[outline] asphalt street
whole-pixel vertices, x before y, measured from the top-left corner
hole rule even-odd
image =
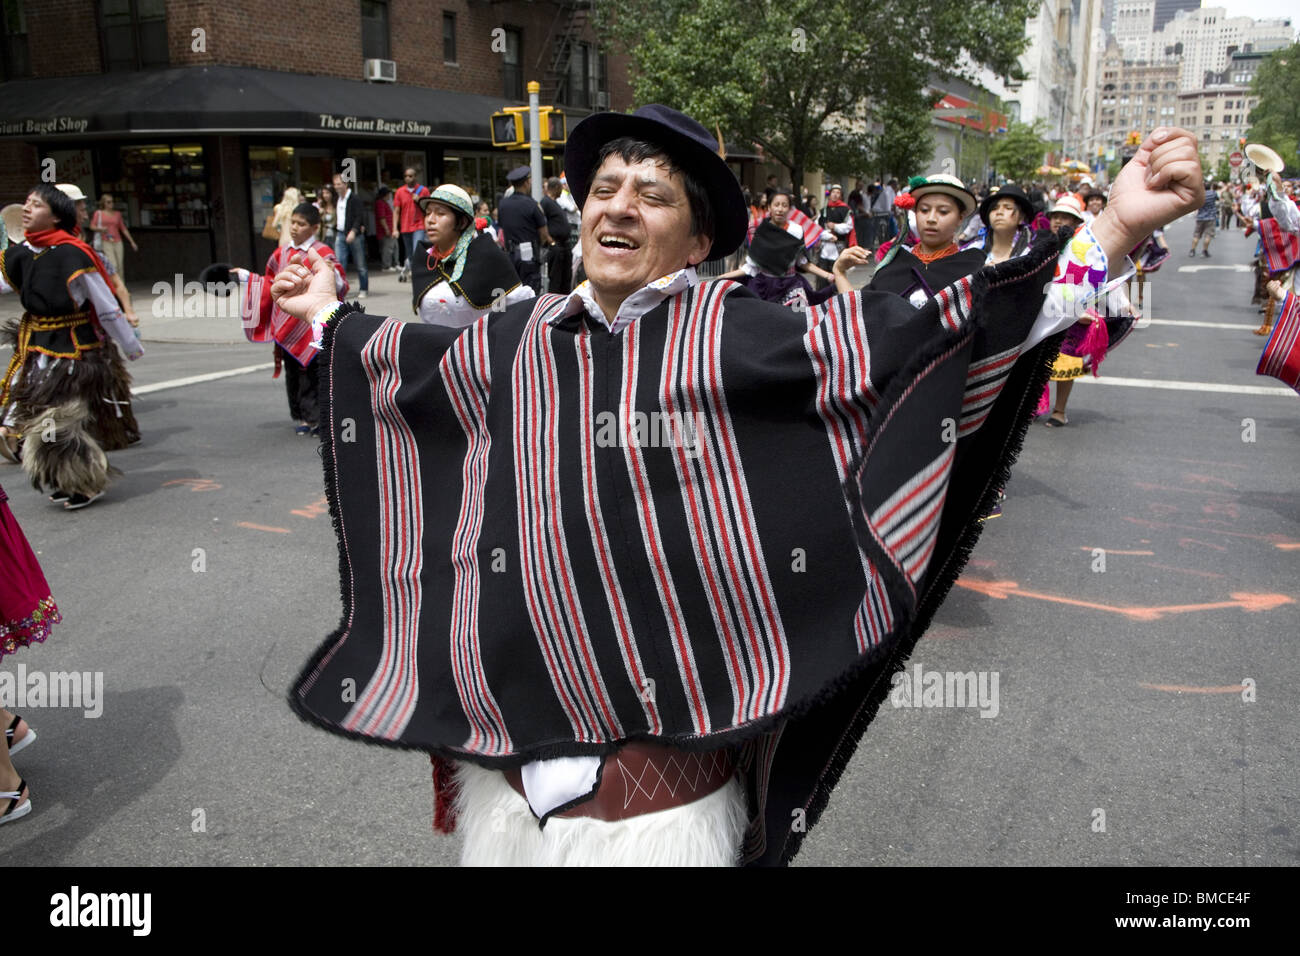
[[[1221,232],[1208,258],[1189,258],[1190,218],[1167,230],[1173,255],[1147,285],[1147,324],[1106,358],[1101,377],[1075,386],[1065,429],[1033,426],[1007,489],[1003,516],[988,523],[970,564],[911,661],[926,671],[976,673],[991,693],[981,707],[883,706],[796,863],[803,865],[1295,865],[1300,859],[1296,689],[1300,679],[1300,399],[1276,381],[1253,373],[1264,340],[1251,334],[1260,317],[1250,303],[1252,240]],[[287,688],[308,656],[339,623],[338,560],[314,441],[293,436],[281,383],[267,367],[186,385],[177,380],[270,364],[270,347],[238,343],[238,320],[156,319],[146,291],[136,293],[148,354],[133,366],[143,442],[111,457],[123,474],[99,504],[68,514],[28,488],[15,466],[0,462],[0,484],[43,565],[64,618],[47,643],[5,659],[4,670],[103,672],[102,717],[69,708],[21,708],[40,738],[14,761],[31,784],[34,813],[0,831],[0,858],[13,865],[454,864],[460,843],[432,833],[428,758],[343,740],[301,723],[285,704]],[[372,274],[371,310],[409,316],[408,287]]]

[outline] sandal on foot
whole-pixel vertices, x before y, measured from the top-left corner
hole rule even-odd
[[[36,737],[35,731],[28,725],[26,734],[15,743],[14,737],[17,726],[25,720],[20,716],[16,715],[4,733],[10,756],[16,754],[35,741]]]
[[[31,812],[32,808],[30,797],[20,803],[23,794],[28,789],[24,778],[20,782],[18,790],[5,792],[0,791],[0,800],[9,800],[8,806],[0,817],[0,825],[12,822],[21,818]]]
[[[1047,427],[1059,428],[1068,425],[1068,418],[1057,418],[1053,415],[1046,419],[1044,423]]]

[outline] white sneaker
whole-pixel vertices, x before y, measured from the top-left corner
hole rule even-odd
[[[363,290],[358,293],[358,299],[364,299],[368,297],[368,292]]]

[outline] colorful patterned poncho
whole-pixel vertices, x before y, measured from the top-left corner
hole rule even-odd
[[[967,559],[987,508],[1017,452],[1073,305],[1067,304],[1106,271],[1098,248],[1078,245],[1057,264],[1057,238],[1047,235],[1030,254],[955,282],[920,310],[883,291],[842,295],[804,314],[759,300],[729,281],[704,282],[669,299],[615,335],[556,296],[542,296],[457,331],[348,312],[331,322],[324,335],[324,455],[329,502],[339,539],[344,619],[303,670],[290,698],[299,715],[336,733],[501,769],[548,757],[610,754],[621,741],[650,738],[693,752],[736,746],[751,816],[742,856],[747,864],[787,863],[807,831],[789,826],[797,810],[811,828],[880,703]]]

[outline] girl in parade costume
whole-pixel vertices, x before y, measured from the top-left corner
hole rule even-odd
[[[295,430],[298,435],[315,434],[318,427],[318,387],[315,350],[311,348],[311,328],[288,315],[272,303],[269,288],[276,274],[288,265],[295,254],[304,257],[313,249],[335,269],[336,294],[341,302],[349,287],[346,276],[329,246],[315,239],[322,215],[312,203],[299,203],[290,218],[291,244],[277,248],[268,259],[264,276],[223,264],[216,264],[205,269],[200,278],[201,282],[225,283],[234,278],[240,283],[241,311],[245,336],[252,342],[275,342],[275,377],[279,376],[282,365],[285,370],[285,382],[291,417],[297,422]]]
[[[51,499],[71,511],[84,507],[101,497],[112,474],[105,452],[126,447],[131,441],[111,396],[129,391],[129,377],[112,350],[114,341],[132,361],[144,354],[143,346],[126,321],[99,258],[77,236],[77,213],[72,199],[50,184],[40,184],[31,191],[23,208],[24,242],[0,252],[0,293],[18,291],[25,311],[21,320],[4,328],[2,338],[15,348],[0,385],[0,408],[6,408],[0,445],[13,456],[19,451],[13,441],[22,436],[21,461],[35,488],[52,488]]]
[[[9,508],[5,491],[0,486],[0,580],[5,583],[0,589],[0,659],[22,647],[45,642],[53,626],[63,620],[40,566],[26,538]],[[26,783],[14,768],[10,758],[36,741],[36,733],[23,718],[0,706],[0,726],[5,727],[5,745],[0,748],[0,826],[20,819],[33,810]]]
[[[835,294],[834,276],[808,260],[806,253],[807,232],[804,226],[790,220],[792,196],[788,193],[777,190],[769,200],[769,215],[752,228],[747,256],[740,267],[722,275],[719,279],[734,279],[745,285],[760,298],[800,310],[811,304],[819,304]],[[823,289],[816,293],[799,272],[807,272],[832,281]]]
[[[535,293],[529,286],[522,284],[508,256],[486,232],[478,235],[470,197],[460,186],[445,184],[417,201],[425,215],[425,242],[417,243],[412,255],[411,272],[414,311],[422,322],[456,328],[466,328],[491,310],[501,311],[509,305],[534,297]]]
[[[989,194],[979,205],[979,220],[984,224],[976,238],[966,245],[964,249],[978,249],[986,254],[985,264],[993,264],[1022,255],[1027,252],[1032,241],[1032,233],[1028,225],[1035,215],[1032,203],[1027,195],[1015,185],[1007,185]]]
[[[912,202],[910,212],[915,218],[916,243],[893,242],[883,255],[867,288],[887,292],[906,298],[914,307],[921,308],[942,288],[977,271],[985,264],[986,254],[982,249],[960,249],[955,238],[964,220],[976,210],[976,199],[960,180],[946,173],[914,180],[909,197]],[[834,268],[837,291],[853,291],[847,276],[848,269],[870,263],[870,254],[861,248],[849,248],[837,261]]]
[[[1095,376],[1099,375],[1098,368],[1110,349],[1118,345],[1132,330],[1136,317],[1128,298],[1112,283],[1100,308],[1089,308],[1067,331],[1052,369],[1051,380],[1057,383],[1055,405],[1049,403],[1049,388],[1045,386],[1038,408],[1039,414],[1050,413],[1044,424],[1050,427],[1064,427],[1069,423],[1066,409],[1075,379],[1090,371]],[[1068,229],[1075,233],[1084,226],[1086,212],[1082,199],[1072,195],[1064,195],[1049,212],[1052,229],[1057,232]],[[1139,249],[1148,243],[1139,243]]]

